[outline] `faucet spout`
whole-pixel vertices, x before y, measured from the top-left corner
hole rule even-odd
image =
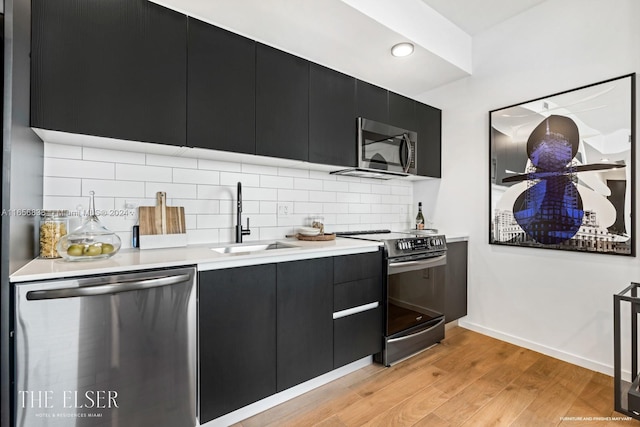
[[[237,220],[235,228],[236,236],[236,243],[242,243],[242,236],[246,235],[250,235],[249,218],[247,218],[247,225],[246,229],[243,228],[241,219],[242,207],[242,185],[240,181],[237,184],[237,213],[236,211]]]

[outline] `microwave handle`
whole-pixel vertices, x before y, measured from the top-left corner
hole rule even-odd
[[[406,133],[401,136],[403,137],[402,138],[403,144],[406,144],[407,156],[405,161],[403,165],[403,172],[408,173],[410,166],[412,158],[411,142],[410,141],[409,137]]]

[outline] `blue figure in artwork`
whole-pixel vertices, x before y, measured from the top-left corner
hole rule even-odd
[[[530,183],[537,182],[529,186],[516,200],[513,207],[513,214],[520,227],[534,240],[543,244],[557,244],[572,238],[581,227],[584,214],[582,199],[575,184],[577,167],[571,163],[579,148],[579,136],[578,127],[572,119],[563,116],[551,115],[539,124],[530,135],[527,142],[527,154],[535,170],[526,174],[526,178]]]

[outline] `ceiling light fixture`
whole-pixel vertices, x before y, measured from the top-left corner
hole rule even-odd
[[[391,49],[392,56],[401,57],[407,56],[413,53],[414,49],[414,45],[410,43],[406,42],[402,43],[395,44]]]

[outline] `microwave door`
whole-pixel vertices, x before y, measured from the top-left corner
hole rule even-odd
[[[363,145],[364,158],[369,164],[370,168],[403,172],[406,172],[405,160],[403,160],[402,155],[404,140],[399,137],[389,137],[384,139],[373,141],[368,141]]]

